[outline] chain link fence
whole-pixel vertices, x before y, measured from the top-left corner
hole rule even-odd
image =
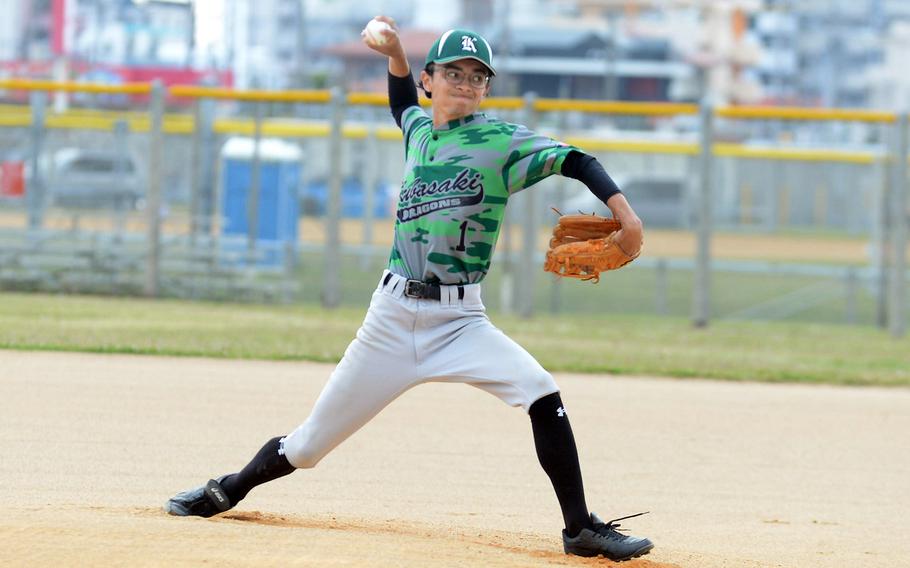
[[[402,140],[382,96],[336,92],[236,92],[220,89],[147,85],[109,87],[0,81],[7,104],[0,104],[0,281],[4,289],[59,291],[281,302],[365,303],[389,254],[403,158]],[[579,183],[556,175],[513,197],[485,288],[485,302],[493,309],[531,315],[536,312],[627,313],[690,317],[696,326],[715,318],[778,319],[876,325],[903,335],[906,320],[907,122],[906,114],[811,109],[713,108],[707,105],[609,103],[528,98],[488,100],[489,112],[552,135],[596,156],[623,189],[646,225],[645,250],[636,263],[604,277],[600,285],[558,281],[540,269],[555,210],[606,212],[605,208]],[[61,91],[75,97],[61,106]]]

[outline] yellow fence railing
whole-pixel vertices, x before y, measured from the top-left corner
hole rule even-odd
[[[891,123],[896,122],[896,113],[876,110],[854,109],[823,109],[812,107],[780,107],[728,106],[716,108],[714,112],[718,117],[736,119],[773,119],[815,121],[849,121]],[[531,103],[536,111],[569,111],[607,114],[673,116],[698,114],[699,105],[688,103],[610,101],[534,98]],[[257,102],[302,103],[329,103],[332,97],[331,90],[294,90],[286,91],[246,90],[188,85],[175,85],[166,89],[168,96],[179,98],[205,98]],[[109,85],[75,82],[60,82],[20,79],[0,79],[0,90],[79,92],[102,94],[151,94],[152,83],[132,83],[121,85]],[[385,94],[353,92],[345,95],[347,104],[381,106],[389,103]],[[515,110],[520,110],[528,106],[528,100],[520,97],[490,97],[483,102],[485,107]],[[424,99],[421,104],[430,104]]]
[[[892,123],[896,122],[896,113],[872,110],[854,109],[829,109],[798,107],[747,107],[734,106],[716,108],[715,114],[720,117],[735,119],[771,119],[813,121],[838,121]]]
[[[853,109],[824,109],[808,107],[766,107],[728,106],[715,109],[717,117],[736,119],[825,120],[892,123],[897,119],[896,113],[875,110]],[[531,104],[536,111],[583,112],[605,114],[668,116],[698,114],[699,105],[688,103],[613,101],[534,98]],[[174,85],[166,89],[169,96],[179,98],[214,99],[259,102],[327,104],[332,101],[332,92],[327,90],[272,91],[262,90],[239,90],[222,87],[205,87],[194,85]],[[122,85],[108,85],[89,83],[42,81],[23,79],[0,79],[0,90],[77,92],[101,94],[151,94],[152,83],[129,83]],[[380,93],[354,93],[345,94],[345,101],[351,105],[367,105],[380,106],[388,104],[388,97]],[[529,101],[519,97],[490,97],[483,102],[485,107],[512,110],[524,109]],[[421,104],[430,104],[426,99]]]
[[[129,95],[142,94],[150,94],[152,90],[152,83],[131,83],[119,85],[113,85],[71,82],[60,82],[20,79],[0,79],[0,89],[11,90],[60,92],[78,92],[94,94],[125,94]]]
[[[632,115],[656,115],[660,116],[683,115],[693,115],[698,113],[698,106],[693,104],[653,102],[599,101],[564,99],[536,99],[534,103],[534,109],[540,111],[568,111],[607,114]]]
[[[247,91],[216,87],[182,86],[178,85],[170,88],[168,92],[172,97],[225,99],[229,100],[246,101],[293,103],[327,103],[331,101],[331,92],[322,90],[276,91]]]
[[[661,116],[696,115],[699,111],[699,105],[686,103],[608,101],[505,97],[489,97],[481,107],[520,111],[529,107],[536,112],[578,112],[617,115]],[[713,109],[716,117],[734,120],[842,121],[890,124],[897,122],[897,113],[862,109],[827,109],[800,107],[762,107],[728,106]],[[294,91],[240,90],[218,87],[176,85],[166,89],[166,94],[173,98],[297,104],[329,104],[332,100],[332,92],[327,90],[298,90]],[[751,159],[814,161],[871,164],[884,157],[876,153],[790,147],[771,148],[729,143],[713,144],[713,153],[718,156]],[[47,113],[45,127],[55,129],[112,130],[119,121],[126,121],[131,131],[144,132],[150,128],[151,120],[148,112],[71,109],[61,113]],[[593,151],[690,155],[697,155],[700,150],[696,142],[664,141],[568,137],[565,142]],[[136,83],[121,85],[106,85],[82,83],[3,79],[0,83],[0,91],[37,91],[100,94],[148,95],[152,93],[152,83]],[[261,131],[264,136],[308,138],[327,137],[330,133],[329,122],[269,118],[262,121]],[[347,138],[365,138],[373,132],[380,140],[401,140],[398,128],[345,124],[342,134]],[[28,105],[0,105],[0,127],[28,127],[32,120]],[[213,128],[216,133],[253,135],[256,127],[254,118],[216,118]],[[189,114],[170,113],[163,116],[162,129],[165,134],[192,134],[195,128],[195,117]],[[351,92],[344,95],[345,104],[355,106],[386,106],[389,98],[381,93]],[[431,101],[421,98],[421,104],[428,106]]]

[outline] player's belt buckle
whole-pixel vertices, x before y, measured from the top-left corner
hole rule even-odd
[[[404,295],[411,298],[422,299],[427,297],[427,283],[417,280],[407,280],[404,290]]]

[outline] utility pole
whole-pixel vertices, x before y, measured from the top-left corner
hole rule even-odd
[[[513,96],[518,88],[512,75],[505,65],[501,64],[504,59],[511,63],[510,53],[511,51],[511,34],[509,20],[511,9],[511,0],[500,0],[499,5],[499,13],[498,15],[500,36],[499,40],[498,55],[494,53],[494,66],[498,67],[496,80],[501,86],[497,95],[500,96]],[[499,64],[495,59],[499,57]]]
[[[308,56],[307,47],[307,27],[306,0],[299,0],[298,4],[299,8],[298,31],[298,42],[297,64],[299,79],[298,78],[299,87],[304,89],[309,86],[309,82],[307,74],[307,60]]]
[[[604,86],[604,100],[611,101],[618,100],[619,96],[617,68],[617,61],[619,60],[617,34],[616,18],[608,8],[604,14],[606,21],[606,36],[605,49],[606,47]]]

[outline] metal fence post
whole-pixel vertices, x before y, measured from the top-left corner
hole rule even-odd
[[[847,268],[845,279],[845,321],[849,324],[857,324],[857,301],[859,284],[857,270],[853,265]]]
[[[657,258],[655,266],[655,313],[661,316],[665,316],[669,313],[668,306],[668,261],[664,258]]]
[[[130,135],[129,124],[127,120],[121,119],[115,122],[113,130],[114,132],[114,141],[118,159],[115,165],[115,169],[119,175],[125,177],[130,163],[129,137]],[[114,228],[114,235],[117,242],[122,241],[125,230],[127,210],[132,208],[133,204],[131,201],[118,199],[115,203],[112,213]]]
[[[333,87],[331,91],[331,126],[329,146],[329,179],[326,216],[326,233],[324,257],[324,277],[322,295],[323,306],[329,308],[337,307],[341,301],[340,284],[340,228],[343,163],[342,155],[343,147],[343,127],[345,108],[345,95],[341,87]]]
[[[560,312],[562,303],[562,284],[563,278],[551,278],[550,297],[550,312],[554,314]],[[556,189],[555,196],[556,206],[563,210],[566,197],[566,190],[568,183],[568,179],[561,174],[556,181]],[[567,112],[560,110],[557,120],[557,134],[560,141],[567,133]]]
[[[713,104],[706,99],[701,102],[699,115],[700,119],[700,142],[699,183],[696,213],[696,237],[697,245],[693,283],[692,323],[696,327],[707,327],[710,315],[710,302],[711,266],[710,249],[712,229],[712,202],[713,152]]]
[[[149,154],[148,163],[148,194],[146,198],[147,244],[146,270],[144,291],[146,296],[155,297],[159,296],[160,268],[161,201],[161,172],[163,164],[163,122],[165,90],[160,80],[156,80],[152,83],[150,102]]]
[[[196,239],[199,234],[209,236],[211,231],[212,216],[215,209],[214,204],[214,134],[213,130],[215,110],[215,104],[212,99],[204,98],[199,98],[196,102],[194,131],[193,136],[193,152],[192,181],[190,209],[190,233],[191,243],[195,245]]]
[[[45,134],[45,121],[47,102],[47,93],[43,91],[32,91],[30,95],[31,117],[30,155],[31,171],[32,175],[26,193],[28,216],[28,226],[30,230],[38,231],[42,228],[44,215],[45,201],[45,190],[42,170],[40,161]]]
[[[518,268],[519,276],[515,281],[515,296],[518,301],[518,313],[520,317],[529,318],[533,315],[534,307],[536,274],[535,267],[536,248],[538,237],[538,191],[525,191],[521,222],[522,228],[522,248],[519,258]],[[534,130],[537,126],[537,117],[534,107],[536,93],[531,92],[524,95],[524,104],[525,124],[529,130]]]
[[[870,233],[872,279],[875,301],[875,320],[876,326],[882,329],[887,328],[887,281],[888,221],[888,203],[893,181],[892,177],[893,148],[882,162],[883,170],[881,180],[872,195],[871,235]]]
[[[507,206],[503,216],[499,242],[497,246],[496,258],[500,269],[499,308],[502,313],[510,314],[514,312],[514,273],[513,266],[514,252],[512,248],[512,226],[513,222],[511,209]]]
[[[255,105],[253,149],[251,171],[251,180],[247,202],[247,247],[248,261],[250,265],[255,264],[257,244],[259,233],[259,217],[261,186],[261,159],[262,125],[264,117],[264,110],[265,102],[258,101],[253,103]]]
[[[894,337],[902,337],[906,331],[906,299],[905,292],[908,214],[907,208],[908,140],[908,113],[905,111],[898,114],[895,137],[895,149],[892,162],[892,181],[889,212],[891,217],[889,225],[891,229],[891,259],[888,320],[890,333]]]
[[[194,105],[194,124],[192,136],[192,153],[191,172],[189,213],[190,229],[190,245],[195,248],[197,234],[199,230],[198,215],[199,215],[202,172],[202,142],[203,130],[202,107],[204,98],[196,98]]]
[[[368,270],[372,264],[373,256],[372,242],[373,238],[374,214],[377,194],[379,187],[379,177],[380,149],[376,123],[372,121],[368,127],[365,143],[364,156],[365,160],[362,177],[362,182],[364,193],[363,214],[362,218],[363,226],[363,242],[364,246],[360,265],[362,270]]]

